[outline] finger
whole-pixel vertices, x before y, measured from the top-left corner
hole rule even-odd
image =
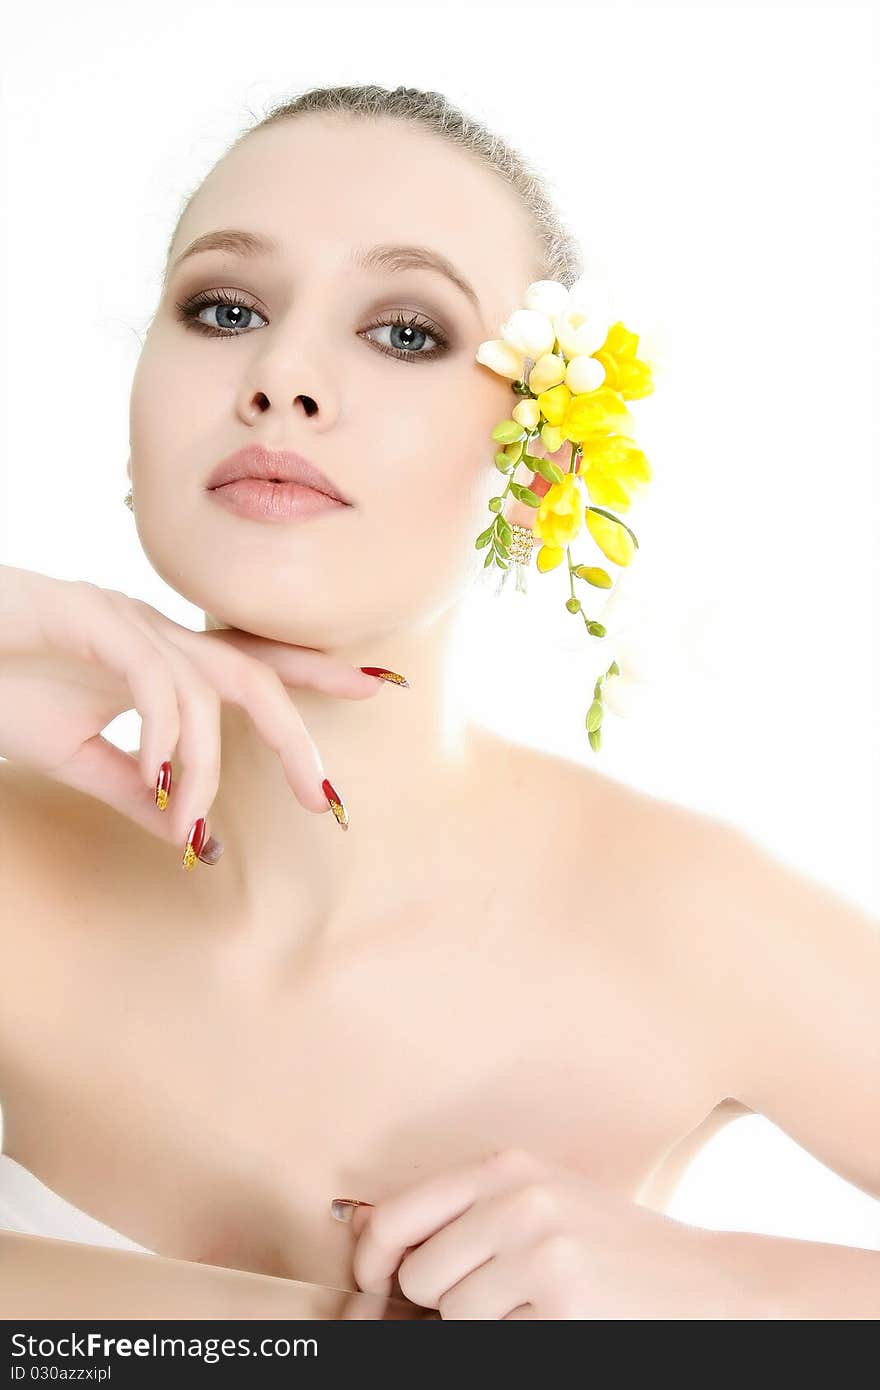
[[[539,1169],[538,1161],[525,1151],[512,1149],[493,1154],[481,1162],[458,1165],[378,1203],[369,1213],[353,1256],[355,1276],[359,1286],[369,1291],[389,1293],[392,1278],[408,1248],[417,1246],[465,1212],[481,1195],[503,1190]]]
[[[304,808],[322,814],[330,809],[322,785],[326,775],[319,751],[277,672],[271,666],[245,653],[236,642],[212,642],[204,639],[214,634],[195,634],[175,624],[155,623],[156,610],[133,600],[133,621],[144,626],[173,667],[180,672],[182,722],[186,717],[186,691],[197,703],[206,701],[211,692],[211,709],[205,716],[212,740],[213,759],[208,766],[202,729],[197,724],[203,713],[196,708],[194,734],[196,766],[186,786],[185,809],[178,814],[186,823],[181,832],[185,838],[196,816],[207,816],[206,810],[216,798],[220,772],[220,705],[222,701],[240,706],[248,715],[262,740],[278,755],[291,789]],[[166,641],[164,634],[170,626],[173,636]],[[185,752],[184,780],[188,777]],[[345,665],[336,663],[344,675]]]
[[[247,665],[239,671],[237,680],[225,689],[225,697],[241,706],[247,713],[264,742],[277,753],[292,791],[304,808],[323,813],[330,809],[322,785],[326,775],[320,753],[293,701],[277,673],[269,667],[249,658],[243,658]]]
[[[74,755],[52,772],[55,780],[98,799],[140,825],[146,830],[167,839],[171,838],[161,812],[156,807],[154,794],[145,787],[136,758],[115,746],[100,733],[83,742]]]
[[[375,694],[385,684],[394,683],[366,673],[318,649],[279,643],[234,629],[212,630],[211,635],[255,659],[271,666],[286,686],[307,688],[343,698],[362,699]]]
[[[154,643],[135,625],[121,616],[112,592],[84,582],[75,582],[70,591],[77,600],[69,606],[62,599],[54,615],[52,638],[62,649],[87,660],[95,660],[123,681],[142,720],[142,735],[139,764],[143,787],[153,788],[160,763],[177,741],[179,734],[179,693],[167,665],[157,660]],[[91,793],[100,796],[101,783],[97,782]],[[49,773],[64,781],[60,768]],[[71,760],[64,766],[69,769]]]
[[[196,661],[207,643],[223,644],[272,667],[285,685],[305,687],[344,698],[361,699],[375,694],[382,685],[389,683],[381,678],[363,673],[358,669],[318,649],[279,642],[233,628],[212,629],[206,632],[194,632],[173,622],[164,615],[144,604],[146,620],[154,624],[161,634],[179,645]]]
[[[195,646],[187,644],[194,664],[202,670],[222,701],[238,705],[246,712],[263,741],[278,755],[291,789],[304,808],[319,813],[327,812],[329,807],[322,785],[326,775],[318,748],[277,672],[270,666],[237,650],[235,644],[202,641]]]
[[[502,1320],[512,1316],[522,1316],[523,1310],[527,1310],[527,1316],[534,1316],[534,1309],[526,1301],[529,1293],[534,1291],[534,1277],[531,1266],[531,1250],[525,1248],[491,1258],[443,1292],[436,1304],[443,1320]]]
[[[166,667],[174,681],[178,699],[179,730],[177,739],[161,756],[161,760],[174,758],[177,774],[167,812],[158,814],[169,817],[163,824],[165,834],[183,849],[196,820],[203,817],[207,821],[219,788],[221,757],[220,698],[217,691],[179,647],[160,636],[145,619],[136,602],[113,590],[110,597],[130,627],[141,632],[154,651],[154,660]],[[209,837],[207,824],[204,838]]]
[[[499,1181],[494,1191],[483,1189],[477,1199],[453,1221],[443,1227],[404,1258],[397,1272],[404,1295],[421,1305],[438,1307],[440,1298],[476,1270],[544,1234],[558,1216],[558,1209],[551,1193],[537,1183],[529,1180],[510,1184]]]

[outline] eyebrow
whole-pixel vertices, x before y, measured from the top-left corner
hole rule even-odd
[[[410,269],[422,269],[434,271],[448,279],[468,298],[479,314],[481,310],[480,301],[472,285],[446,256],[428,247],[415,244],[399,244],[382,243],[369,248],[361,248],[354,251],[349,262],[350,267],[369,271],[384,270],[394,272]],[[237,229],[223,229],[206,233],[195,239],[175,261],[166,274],[165,281],[186,261],[195,255],[211,251],[225,252],[250,259],[277,254],[281,248],[275,239],[265,235]]]

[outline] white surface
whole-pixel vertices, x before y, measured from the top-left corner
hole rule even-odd
[[[51,1189],[34,1174],[7,1154],[0,1153],[0,1229],[21,1233],[148,1253],[152,1252],[76,1207]]]

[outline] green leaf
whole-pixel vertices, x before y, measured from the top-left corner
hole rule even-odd
[[[603,718],[604,712],[602,704],[600,700],[594,700],[587,713],[586,720],[586,724],[587,730],[591,732],[599,729]]]
[[[599,751],[601,744],[601,729],[598,728],[593,730],[588,730],[588,736],[590,744],[594,751]]]
[[[560,483],[564,476],[563,470],[556,464],[550,460],[533,455],[525,454],[522,461],[534,472],[539,474],[551,483]]]
[[[509,418],[498,423],[492,431],[492,440],[505,444],[513,443],[521,439],[525,432],[515,419]]]

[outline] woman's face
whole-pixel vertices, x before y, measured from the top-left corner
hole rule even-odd
[[[458,598],[485,559],[473,543],[492,518],[485,504],[503,483],[493,463],[492,428],[515,404],[509,383],[474,361],[479,342],[494,336],[536,274],[533,233],[514,195],[492,174],[436,136],[389,120],[371,124],[310,115],[265,129],[244,140],[211,171],[181,220],[169,258],[169,275],[137,365],[130,401],[131,472],[139,537],[150,562],[172,587],[222,623],[278,640],[325,648],[432,617]],[[306,455],[353,504],[288,524],[239,518],[205,489],[212,469],[225,456],[253,442]],[[474,289],[479,302],[432,268],[360,269],[349,264],[354,252],[385,244],[425,246],[441,254]],[[213,249],[176,262],[197,237],[231,227],[274,239],[278,251],[253,257]],[[224,291],[243,309],[206,302]],[[183,321],[179,305],[192,304],[192,317]],[[393,324],[393,319],[413,320],[414,331]]]

